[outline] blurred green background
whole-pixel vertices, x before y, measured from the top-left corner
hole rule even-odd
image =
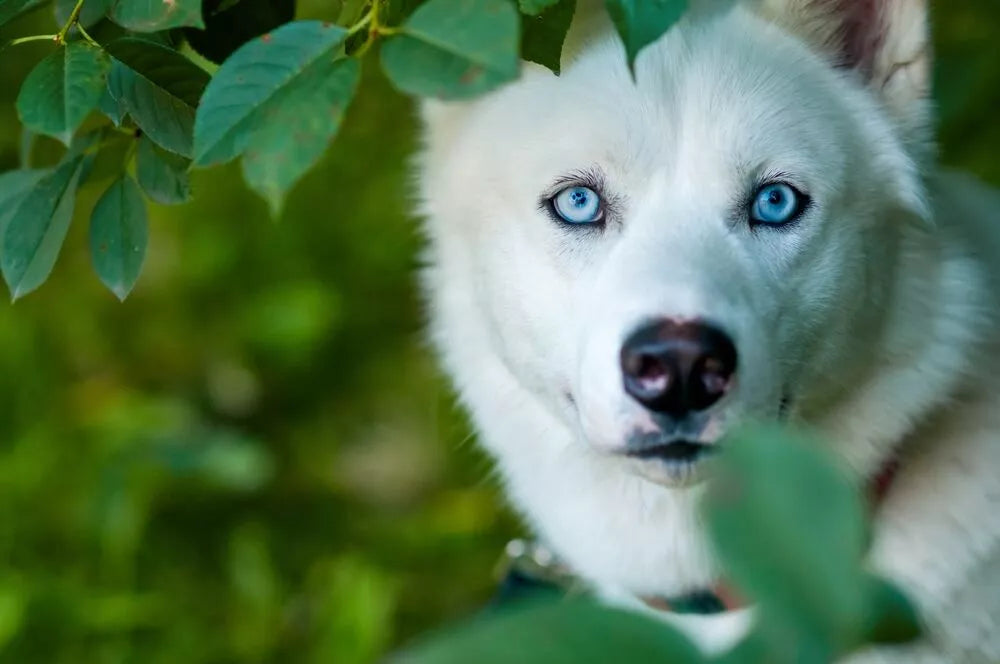
[[[329,155],[294,191],[280,223],[270,222],[264,203],[244,188],[236,166],[196,173],[193,203],[174,208],[152,207],[150,252],[137,288],[123,306],[93,276],[86,239],[86,217],[107,180],[89,183],[81,193],[74,225],[51,280],[27,299],[0,307],[0,662],[319,662],[343,664],[367,662],[427,629],[476,610],[493,590],[495,563],[505,540],[518,531],[451,395],[422,340],[422,315],[414,278],[421,238],[409,209],[409,158],[416,145],[413,107],[380,78],[376,61],[368,61],[361,90]],[[937,81],[942,159],[1000,185],[1000,55],[1000,4],[967,0],[936,5]],[[35,43],[0,52],[0,171],[18,166],[21,134],[13,102],[25,73],[53,47]],[[0,29],[0,39],[54,30],[51,10],[43,8]],[[300,16],[329,18],[336,13],[320,0],[300,3]]]

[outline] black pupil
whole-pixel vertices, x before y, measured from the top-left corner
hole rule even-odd
[[[583,207],[586,203],[587,196],[585,192],[579,191],[575,191],[571,193],[571,199],[574,205],[578,207]]]
[[[768,198],[769,203],[773,205],[778,205],[783,202],[784,196],[779,190],[775,189],[770,192]]]

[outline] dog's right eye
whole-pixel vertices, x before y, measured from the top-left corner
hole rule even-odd
[[[604,214],[604,208],[600,195],[591,188],[582,186],[570,186],[557,193],[551,200],[552,209],[561,220],[567,223],[577,225],[593,224],[602,221]]]

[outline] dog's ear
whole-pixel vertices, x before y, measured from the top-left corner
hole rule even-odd
[[[830,59],[835,66],[855,70],[870,87],[878,93],[892,114],[906,123],[922,122],[930,90],[931,62],[927,17],[927,0],[759,0],[762,14],[798,36]]]

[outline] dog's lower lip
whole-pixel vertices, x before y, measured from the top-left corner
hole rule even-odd
[[[678,440],[652,446],[639,450],[630,451],[627,455],[642,459],[658,459],[669,462],[690,462],[698,460],[703,456],[714,451],[714,446],[685,440]]]

